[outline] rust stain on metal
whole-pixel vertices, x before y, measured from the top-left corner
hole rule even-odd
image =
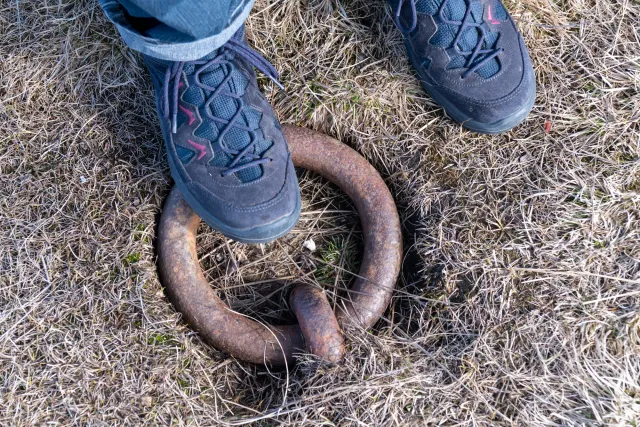
[[[292,291],[291,303],[301,325],[268,326],[258,323],[232,310],[220,299],[204,278],[196,256],[196,234],[200,219],[185,202],[177,189],[173,189],[166,203],[160,220],[158,242],[158,259],[160,278],[172,302],[190,324],[213,346],[242,360],[273,366],[281,366],[294,361],[293,354],[304,350],[306,344],[310,351],[328,361],[335,362],[341,358],[345,346],[339,327],[351,322],[368,329],[380,318],[389,303],[400,268],[402,249],[402,240],[398,214],[390,192],[373,166],[351,148],[324,134],[292,126],[283,126],[295,165],[316,172],[339,186],[355,203],[364,231],[364,254],[358,277],[333,318],[325,295],[318,289],[299,286]]]

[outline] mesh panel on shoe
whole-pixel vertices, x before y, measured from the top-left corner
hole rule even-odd
[[[272,141],[264,140],[263,138],[263,140],[256,144],[255,149],[257,153],[261,153],[269,149],[273,144],[273,142]]]
[[[187,163],[194,157],[195,153],[191,150],[176,145],[176,148],[177,154],[183,164]]]
[[[486,79],[496,74],[500,71],[500,66],[497,59],[492,59],[486,63],[476,72]],[[494,47],[498,39],[499,35],[497,32],[491,32],[486,34],[484,43],[483,44],[483,49],[488,49]]]
[[[244,121],[246,126],[252,129],[258,129],[262,115],[261,113],[253,108],[248,108],[244,110]]]
[[[227,120],[231,119],[237,111],[238,107],[237,105],[238,101],[230,97],[223,95],[219,95],[215,98],[214,98],[210,105],[211,114],[215,117],[218,117]]]
[[[459,21],[463,19],[466,11],[467,7],[465,0],[449,0],[446,5],[444,15],[447,19]]]
[[[204,84],[211,87],[216,88],[221,84],[226,74],[221,65],[217,67],[210,67],[204,72],[200,74],[200,81]]]
[[[489,48],[492,46],[494,46],[500,35],[496,32],[490,32],[486,34],[485,35],[484,45],[483,48]]]
[[[250,144],[251,140],[250,134],[237,128],[233,128],[224,136],[224,142],[229,149],[240,150]],[[244,169],[236,173],[238,177],[241,181],[246,182],[258,179],[261,175],[261,168],[254,167],[252,168]],[[250,161],[251,160],[246,158],[237,163],[241,165]],[[256,147],[255,145],[252,150],[255,154]]]
[[[244,169],[236,173],[237,177],[243,182],[248,182],[253,181],[261,177],[263,172],[262,170],[262,166],[256,166],[250,168]]]
[[[244,110],[244,120],[247,126],[248,127],[254,130],[254,137],[261,139],[254,145],[254,153],[258,154],[262,154],[268,150],[273,144],[273,142],[265,139],[259,129],[260,121],[263,114],[253,108],[248,108]],[[253,180],[259,178],[262,174],[256,175],[253,167],[252,169],[245,170],[250,173],[240,175],[240,179],[244,179]]]
[[[456,25],[441,23],[430,41],[432,45],[448,49],[452,44],[459,29]],[[443,13],[446,19],[457,21],[463,21],[467,7],[465,0],[448,0]],[[463,51],[473,51],[481,34],[479,29],[467,26],[458,41],[458,48]],[[434,15],[438,13],[442,0],[416,0],[416,8],[418,12]],[[493,58],[476,71],[482,78],[490,78],[501,70],[498,60]],[[480,3],[472,3],[471,8],[471,21],[475,23],[483,23],[484,6]],[[490,32],[485,35],[485,39],[481,48],[488,49],[494,47],[498,37],[498,33]],[[466,64],[466,59],[461,56],[454,56],[446,67],[450,69],[461,68]],[[495,10],[496,19],[506,20],[506,11],[500,2],[496,2],[500,7]],[[480,61],[483,57],[478,57],[475,61]]]
[[[499,64],[497,60],[493,59],[484,64],[483,66],[476,71],[478,74],[484,78],[489,78],[493,76],[499,72],[500,68]]]
[[[187,74],[188,75],[192,74],[195,70],[195,65],[191,63],[188,63],[184,65],[183,72]]]
[[[217,146],[214,146],[214,157],[209,163],[210,165],[218,167],[224,167],[231,162],[232,159],[223,151],[221,150],[219,146],[215,145]]]
[[[205,121],[198,127],[194,133],[195,136],[213,142],[217,141],[220,132],[217,125],[209,121],[210,122]],[[218,144],[212,144],[214,151],[214,158],[208,163],[217,167],[224,167],[230,163],[232,159],[222,150]]]
[[[226,146],[230,149],[240,151],[241,150],[251,143],[251,137],[248,133],[237,128],[231,128],[224,137],[224,142]]]
[[[248,80],[241,72],[234,68],[231,73],[231,78],[229,82],[230,87],[231,91],[240,96],[244,95],[245,90],[248,84]]]
[[[440,7],[441,1],[439,0],[416,0],[416,11],[420,13],[424,13],[432,15],[436,13]]]
[[[184,101],[194,105],[199,106],[205,102],[204,95],[202,89],[196,86],[190,86],[185,92],[182,97]]]
[[[478,23],[483,21],[483,18],[484,8],[483,4],[478,2],[479,3],[473,3],[471,6],[471,14],[474,22]]]
[[[204,122],[195,130],[194,135],[200,138],[206,139],[210,141],[216,141],[218,137],[219,133],[217,126],[213,125],[209,122]]]
[[[500,21],[506,21],[508,17],[507,11],[506,10],[500,1],[494,3],[493,18]]]
[[[198,75],[201,83],[215,89],[221,85],[227,75],[231,75],[226,85],[210,103],[208,114],[214,117],[230,121],[236,114],[241,105],[240,101],[228,95],[229,91],[238,96],[244,95],[250,80],[241,70],[230,64],[221,64],[208,67]],[[218,139],[222,130],[227,127],[226,123],[208,119],[203,108],[208,98],[214,92],[192,85],[182,94],[182,100],[188,103],[199,107],[203,121],[193,134],[197,137],[211,141],[214,152],[214,158],[208,163],[214,166],[223,168],[232,163],[233,157],[222,150]],[[262,113],[254,108],[245,105],[241,116],[237,118],[235,123],[241,127],[245,127],[258,132],[252,132],[233,126],[226,132],[223,143],[228,149],[240,151],[252,143],[252,134],[260,137],[251,150],[254,154],[261,155],[273,145],[272,141],[265,140],[259,130]],[[264,170],[260,165],[238,171],[235,175],[243,182],[247,182],[260,178]],[[193,151],[179,147],[178,157],[185,163],[191,160],[195,154]],[[191,76],[196,70],[196,65],[187,63],[184,67],[184,73]],[[189,118],[180,110],[178,116],[178,124],[181,124]],[[234,55],[228,52],[223,59],[234,61]],[[213,59],[218,54],[215,52],[203,59]],[[240,165],[252,160],[245,158],[237,164]]]
[[[450,61],[447,66],[447,69],[454,69],[464,67],[466,60],[464,57],[460,56],[454,56]]]

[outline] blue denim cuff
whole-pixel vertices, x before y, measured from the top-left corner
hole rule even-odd
[[[173,61],[190,61],[200,59],[226,43],[246,20],[253,6],[255,0],[249,0],[245,3],[232,21],[219,33],[202,39],[185,41],[169,41],[156,39],[142,34],[133,28],[128,21],[124,10],[117,0],[98,0],[109,20],[116,26],[124,42],[132,49],[157,59]]]

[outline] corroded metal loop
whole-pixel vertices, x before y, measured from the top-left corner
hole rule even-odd
[[[366,329],[370,328],[380,317],[390,302],[392,294],[401,266],[402,240],[399,218],[393,198],[386,185],[374,167],[350,147],[326,135],[308,129],[285,125],[284,130],[296,166],[310,170],[319,174],[340,187],[356,205],[364,233],[364,253],[359,273],[337,315],[338,321],[342,326],[351,321]]]
[[[355,203],[364,231],[364,253],[359,273],[353,285],[336,309],[337,324],[327,312],[329,305],[324,294],[315,288],[298,287],[292,291],[291,304],[302,325],[269,326],[259,323],[231,310],[216,294],[206,281],[199,266],[196,253],[196,233],[200,219],[183,200],[178,190],[174,188],[168,198],[160,220],[158,240],[158,259],[160,278],[172,302],[190,324],[213,346],[245,361],[278,366],[293,362],[293,354],[304,350],[305,338],[309,350],[329,361],[339,360],[345,346],[339,329],[351,322],[364,328],[370,328],[380,317],[390,302],[393,289],[400,269],[402,246],[399,218],[391,194],[376,170],[354,150],[326,135],[306,129],[290,126],[283,126],[295,165],[316,172],[339,186]],[[317,313],[321,316],[316,322],[305,313]]]
[[[332,363],[337,363],[342,359],[344,352],[344,340],[339,325],[324,291],[311,285],[298,285],[293,288],[289,298],[291,308],[299,323],[308,351],[325,361]]]
[[[200,219],[184,200],[175,186],[166,201],[160,220],[158,240],[158,262],[160,278],[173,304],[191,326],[201,334],[204,339],[216,348],[243,360],[258,364],[284,365],[285,358],[292,363],[292,355],[296,349],[304,348],[304,341],[298,325],[276,326],[265,326],[239,313],[233,311],[218,297],[205,278],[199,265],[196,252],[196,235]]]

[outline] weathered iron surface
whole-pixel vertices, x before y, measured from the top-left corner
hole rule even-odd
[[[323,290],[310,285],[296,285],[292,291],[289,298],[291,307],[299,323],[308,351],[327,362],[336,363],[342,359],[344,352],[344,340],[336,318]]]
[[[175,186],[166,202],[160,219],[158,239],[158,263],[161,282],[165,287],[171,301],[189,324],[200,333],[202,337],[214,347],[242,360],[258,364],[265,363],[275,366],[279,366],[293,362],[292,356],[296,349],[304,349],[304,343],[299,325],[273,326],[268,327],[232,310],[219,298],[204,277],[197,258],[196,249],[196,234],[200,219],[184,200]]]
[[[339,186],[355,203],[364,233],[364,253],[359,273],[342,306],[336,315],[341,326],[350,321],[354,321],[365,329],[371,327],[380,317],[390,302],[393,289],[400,270],[402,250],[402,236],[397,210],[391,194],[384,182],[373,166],[351,148],[328,136],[311,130],[292,126],[284,126],[284,132],[290,147],[295,165],[315,172]]]
[[[316,172],[339,186],[354,201],[360,217],[364,234],[364,252],[360,271],[352,287],[337,308],[336,319],[331,315],[326,297],[318,289],[299,286],[292,291],[291,303],[301,325],[270,326],[259,323],[231,310],[216,294],[206,281],[199,266],[196,253],[196,235],[199,219],[182,198],[178,190],[174,187],[165,205],[160,221],[158,241],[158,261],[161,280],[171,300],[187,321],[213,346],[242,360],[276,366],[292,362],[294,353],[304,351],[305,338],[309,350],[326,360],[333,362],[339,360],[345,346],[339,329],[350,322],[365,328],[371,327],[380,317],[388,305],[400,269],[402,246],[399,218],[391,194],[376,170],[354,150],[326,135],[293,126],[283,126],[296,165]]]

